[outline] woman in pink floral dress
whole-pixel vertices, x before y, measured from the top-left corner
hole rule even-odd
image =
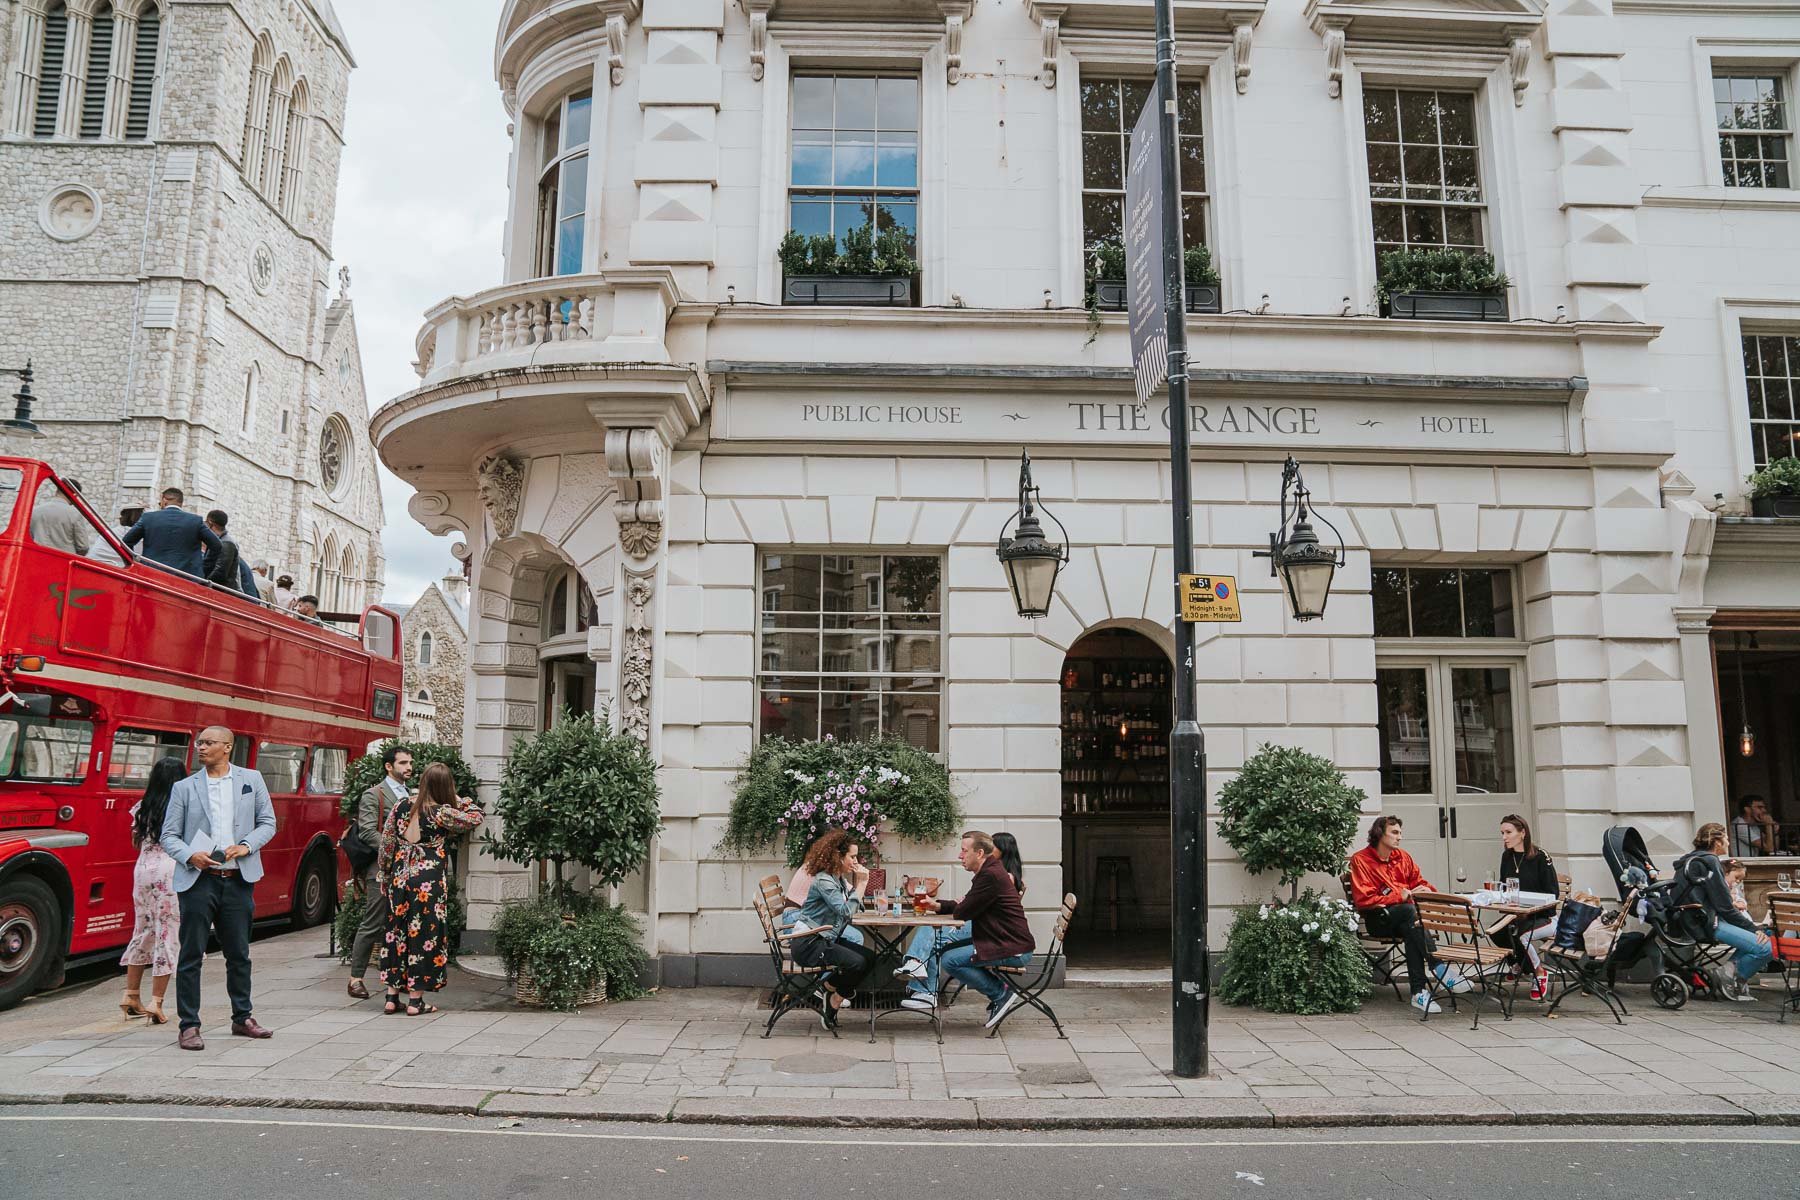
[[[179,901],[172,884],[175,861],[161,848],[160,837],[168,800],[174,784],[187,772],[181,759],[167,755],[152,766],[142,801],[132,810],[134,843],[140,848],[133,875],[134,932],[120,960],[127,968],[127,981],[120,1007],[127,1018],[147,1017],[155,1024],[167,1023],[161,1006],[179,956]],[[151,970],[153,999],[148,1009],[141,1004],[141,983],[146,967]]]
[[[405,1010],[409,1017],[439,1011],[423,999],[423,992],[441,990],[445,985],[448,960],[447,926],[446,838],[477,828],[484,818],[480,810],[456,795],[453,776],[445,764],[435,763],[426,768],[415,796],[398,802],[387,816],[380,854],[380,882],[389,900],[389,917],[380,963],[386,986],[385,1012],[398,1012],[401,989],[408,993]]]

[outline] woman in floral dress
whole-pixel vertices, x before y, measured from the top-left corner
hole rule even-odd
[[[148,1017],[155,1025],[168,1022],[161,1005],[179,957],[179,901],[172,884],[175,861],[161,848],[160,837],[168,800],[174,784],[186,773],[180,758],[165,756],[152,766],[143,798],[132,811],[133,841],[140,848],[133,875],[134,932],[119,962],[127,967],[127,981],[120,1007],[127,1018]],[[146,968],[151,969],[153,997],[150,1008],[141,1004],[141,984]]]
[[[438,1012],[436,1006],[424,1002],[423,993],[444,988],[448,961],[447,929],[446,838],[472,830],[482,823],[483,813],[468,800],[456,796],[453,777],[448,767],[438,762],[426,768],[416,795],[393,806],[383,830],[380,863],[380,882],[389,901],[389,917],[380,963],[386,986],[384,1012],[399,1012],[399,992],[407,991],[405,1012],[410,1016]]]

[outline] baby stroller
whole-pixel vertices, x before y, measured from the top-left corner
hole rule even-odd
[[[1723,993],[1719,967],[1728,956],[1730,948],[1707,940],[1709,931],[1704,905],[1687,901],[1685,880],[1665,877],[1656,868],[1637,829],[1621,825],[1608,830],[1603,837],[1603,854],[1628,912],[1648,928],[1622,935],[1608,965],[1609,982],[1616,978],[1617,971],[1647,959],[1652,968],[1651,995],[1659,1007],[1678,1010],[1694,997],[1715,999]]]

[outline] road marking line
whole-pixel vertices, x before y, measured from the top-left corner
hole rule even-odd
[[[1150,1149],[1360,1147],[1555,1145],[1743,1145],[1800,1146],[1800,1136],[1770,1137],[1658,1137],[1614,1136],[1599,1132],[1593,1137],[1546,1136],[1459,1138],[1355,1138],[1304,1140],[1285,1138],[1165,1141],[1088,1140],[1084,1141],[1005,1141],[938,1138],[907,1140],[852,1138],[689,1135],[670,1132],[644,1133],[614,1133],[388,1124],[364,1121],[231,1118],[212,1116],[0,1115],[0,1122],[171,1123],[342,1129],[433,1134],[479,1134],[491,1136],[616,1141],[892,1148],[1095,1149],[1144,1148]],[[505,1113],[469,1117],[470,1122],[503,1117]],[[673,1130],[680,1127],[663,1123],[658,1130]],[[507,1119],[589,1119],[556,1117]]]

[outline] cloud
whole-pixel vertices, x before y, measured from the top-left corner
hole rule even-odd
[[[426,310],[448,296],[478,291],[500,283],[510,141],[491,62],[499,5],[491,0],[357,0],[336,5],[358,65],[351,77],[333,251],[353,275],[352,295],[372,410],[417,387],[414,342]],[[455,539],[433,537],[407,515],[412,488],[379,466],[385,512],[386,600],[412,602],[426,585],[458,566],[450,551]]]

